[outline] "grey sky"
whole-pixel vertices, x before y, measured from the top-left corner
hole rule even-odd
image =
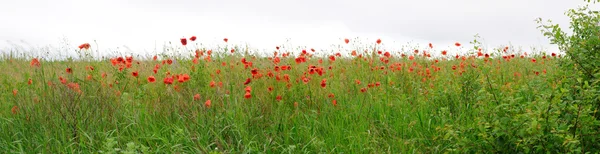
[[[109,48],[126,45],[138,50],[153,50],[155,42],[176,41],[181,37],[197,35],[202,42],[216,43],[226,36],[233,42],[248,43],[261,47],[271,47],[284,42],[287,37],[300,44],[323,47],[333,43],[340,43],[338,39],[343,37],[382,38],[386,41],[406,42],[412,40],[419,43],[432,43],[448,46],[457,41],[467,44],[472,39],[474,34],[479,33],[488,45],[497,46],[509,44],[528,46],[548,46],[548,41],[536,28],[535,18],[553,19],[557,23],[567,26],[569,20],[563,13],[569,8],[574,8],[581,4],[585,4],[583,0],[504,0],[500,1],[482,0],[412,0],[408,1],[380,0],[363,1],[349,0],[256,0],[252,1],[244,0],[130,0],[126,1],[120,0],[0,0],[0,47],[7,46],[6,41],[17,42],[23,40],[34,45],[56,44],[61,37],[65,36],[76,46],[80,43],[98,41],[102,47]],[[600,4],[592,4],[591,8],[598,9]]]

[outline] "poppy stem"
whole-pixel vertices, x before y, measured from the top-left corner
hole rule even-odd
[[[489,89],[490,87],[490,92],[491,92],[497,105],[499,104],[499,102],[495,93],[496,92],[493,92],[494,89],[493,88],[490,81],[489,76],[490,75],[486,74],[486,78],[488,83]]]

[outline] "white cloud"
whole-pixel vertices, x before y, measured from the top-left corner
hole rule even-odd
[[[510,42],[516,45],[533,46],[548,46],[548,42],[535,27],[534,19],[540,16],[566,26],[568,19],[562,14],[565,10],[583,4],[582,0],[569,1],[555,0],[511,0],[497,1],[463,0],[450,1],[438,0],[408,1],[339,1],[335,0],[325,1],[309,0],[283,1],[269,0],[247,1],[236,0],[218,1],[203,1],[181,0],[166,1],[158,0],[132,0],[128,1],[108,0],[58,0],[54,1],[32,0],[0,1],[0,34],[0,48],[10,46],[6,41],[18,42],[23,40],[36,45],[52,44],[56,46],[61,36],[67,36],[75,48],[79,43],[98,41],[103,50],[126,45],[137,52],[154,50],[155,42],[159,44],[169,41],[178,43],[180,37],[198,36],[201,42],[221,43],[223,37],[227,37],[234,43],[246,43],[261,48],[270,48],[286,42],[286,38],[291,38],[294,44],[317,48],[326,48],[333,44],[339,44],[342,38],[350,38],[359,37],[371,40],[381,38],[391,46],[391,42],[404,43],[412,40],[416,43],[425,43],[432,42],[441,46],[451,46],[456,40],[467,44],[477,32],[492,46],[506,45]],[[591,8],[599,8],[597,3]]]

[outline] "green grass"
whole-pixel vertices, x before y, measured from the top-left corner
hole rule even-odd
[[[41,67],[30,66],[30,59],[6,58],[0,62],[0,91],[0,150],[9,153],[88,153],[111,152],[174,153],[381,153],[437,153],[457,151],[468,152],[501,152],[499,146],[509,148],[520,143],[502,143],[502,136],[491,129],[504,123],[500,119],[524,115],[530,112],[545,111],[557,81],[567,73],[557,69],[559,59],[549,56],[545,59],[538,55],[506,60],[499,56],[510,53],[494,52],[490,59],[465,54],[465,59],[448,56],[436,62],[418,55],[413,61],[395,52],[387,64],[379,60],[382,55],[365,55],[370,58],[338,57],[331,63],[327,57],[307,57],[307,62],[298,64],[294,60],[299,54],[282,57],[279,66],[291,66],[292,70],[274,71],[275,63],[267,58],[244,54],[214,52],[211,61],[204,60],[207,54],[199,58],[199,64],[194,64],[190,58],[178,59],[173,65],[163,64],[159,61],[134,59],[132,66],[121,71],[108,60],[96,61],[48,61],[41,59]],[[162,83],[168,71],[172,74],[189,74],[190,80],[179,84],[176,78],[171,86]],[[310,64],[324,69],[323,75],[307,73]],[[252,87],[251,99],[244,98],[246,86]],[[253,78],[250,71],[255,67],[263,77]],[[241,61],[242,57],[254,64],[246,69]],[[77,83],[81,92],[67,87],[68,83]],[[146,78],[151,75],[156,77],[156,83],[149,83]],[[152,71],[156,64],[162,65],[155,75]],[[131,71],[139,71],[139,78],[132,76]],[[321,79],[326,79],[326,88],[321,87]],[[66,78],[67,84],[61,84],[59,77]],[[200,100],[194,100],[194,94],[200,94]],[[94,66],[94,71],[87,70],[85,66]],[[247,78],[252,78],[248,85],[243,85]],[[509,128],[497,131],[512,133]],[[210,87],[210,81],[215,81],[216,87]],[[303,84],[303,76],[311,79]],[[69,66],[74,73],[65,73]],[[284,78],[286,73],[290,77],[287,83]],[[210,108],[204,104],[211,99]],[[12,90],[18,90],[15,96]],[[277,102],[277,96],[283,99]],[[535,63],[530,58],[538,59]]]

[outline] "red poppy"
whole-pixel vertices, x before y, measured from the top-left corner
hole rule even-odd
[[[39,67],[40,65],[40,63],[38,59],[37,58],[33,58],[30,63],[30,66]]]
[[[226,44],[228,42],[228,38],[224,38],[223,40]]]
[[[349,39],[345,38],[347,39],[344,39],[344,41],[347,45],[349,43]]]
[[[193,97],[193,98],[195,101],[200,100],[200,94],[195,94]]]
[[[206,106],[204,107],[210,108],[211,104],[211,100],[207,100],[204,105]]]
[[[181,38],[180,40],[183,46],[184,44],[184,46],[187,45],[187,39],[185,38]]]
[[[259,69],[255,68],[251,70],[251,74],[254,76],[258,74],[258,70]]]
[[[16,89],[13,90],[13,95],[16,96],[18,92],[18,90]]]
[[[337,106],[337,101],[335,100],[332,101],[333,106]]]
[[[445,51],[444,49],[441,53],[443,54],[441,55],[446,55],[447,53],[446,49]]]
[[[324,79],[320,82],[322,83],[320,84],[322,88],[325,88],[326,86],[326,79]]]
[[[336,60],[335,56],[334,55],[330,55],[329,58],[330,61],[333,62]]]
[[[252,97],[251,93],[247,91],[244,95],[244,98],[249,99]]]
[[[166,63],[170,65],[173,63],[173,60],[169,59],[168,60],[167,58]]]
[[[278,46],[276,46],[276,50],[279,50],[281,48]]]
[[[17,114],[19,110],[18,105],[17,107],[16,105],[12,107],[11,110],[12,114]]]
[[[190,78],[191,77],[187,74],[183,74],[182,76],[184,81],[188,81]]]
[[[537,61],[535,60],[537,59],[533,58],[530,60],[534,63]]]
[[[166,77],[163,81],[164,84],[172,84],[174,80],[172,76],[167,76],[169,77]]]
[[[456,41],[455,46],[460,47],[461,45],[458,41],[457,43]]]
[[[132,75],[137,78],[138,76],[138,71],[134,71],[133,73],[132,71]]]
[[[190,41],[194,41],[198,38],[196,36],[192,36],[189,38]],[[185,45],[185,44],[184,43],[184,45]]]
[[[31,85],[32,83],[32,79],[28,79],[28,85]]]
[[[245,82],[244,81],[244,85],[246,85],[250,83],[251,82],[251,78],[247,78]]]
[[[269,87],[266,89],[270,92],[273,91],[273,87]]]
[[[429,47],[432,48],[433,48],[433,47],[432,43],[429,43]]]
[[[332,93],[331,93],[327,96],[330,98],[334,98],[336,96]]]
[[[72,69],[70,68],[66,68],[66,72],[70,74],[71,72],[72,74]]]
[[[556,53],[551,53],[552,58],[553,57],[556,57]]]
[[[357,85],[361,84],[361,81],[357,79],[356,78],[355,82]]]
[[[367,87],[363,87],[365,88],[361,88],[360,91],[364,93],[365,92],[367,91]]]
[[[381,44],[381,39],[377,39],[376,43],[379,44]]]
[[[279,101],[283,100],[282,99],[282,96],[278,95],[277,97],[276,95],[276,100]]]
[[[178,82],[182,83],[186,81],[183,75],[179,75],[181,76],[177,76],[178,80]]]
[[[86,50],[90,48],[91,47],[89,43],[86,43],[82,44],[78,46],[80,50],[82,49],[86,49]]]

